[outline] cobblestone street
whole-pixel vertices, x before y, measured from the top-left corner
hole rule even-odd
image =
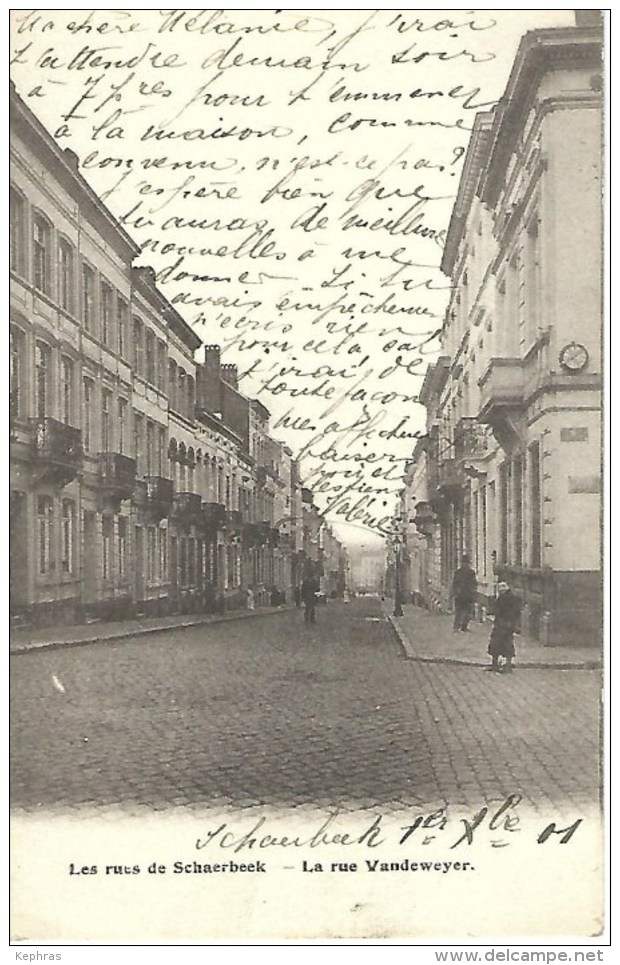
[[[508,677],[482,672],[480,667],[443,665],[405,660],[376,598],[319,608],[315,628],[305,628],[301,611],[276,612],[260,620],[247,620],[101,644],[12,656],[12,800],[19,809],[122,806],[136,808],[275,805],[293,807],[301,805],[396,809],[437,804],[479,805],[517,792],[536,809],[574,807],[597,801],[599,781],[598,769],[600,672],[593,670],[521,669]]]

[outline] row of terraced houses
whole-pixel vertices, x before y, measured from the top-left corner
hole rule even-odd
[[[420,397],[426,408],[426,435],[418,441],[406,470],[396,512],[394,538],[389,541],[386,578],[390,593],[399,588],[404,598],[432,608],[449,609],[452,577],[462,554],[468,554],[478,575],[477,613],[483,619],[491,606],[497,581],[507,580],[522,600],[522,631],[548,645],[598,643],[602,627],[601,451],[602,331],[602,32],[597,11],[578,11],[576,27],[531,31],[523,37],[504,95],[494,110],[477,114],[446,241],[441,267],[451,281],[451,297],[443,327],[441,356],[427,371]]]
[[[311,565],[330,595],[343,593],[347,555],[304,488],[293,452],[270,435],[269,413],[263,404],[240,393],[235,365],[221,363],[219,346],[204,344],[157,288],[153,269],[132,265],[140,250],[78,173],[78,160],[70,150],[61,150],[12,88],[11,92],[10,283],[11,470],[10,544],[11,608],[15,620],[46,623],[255,606],[291,599],[304,573]]]

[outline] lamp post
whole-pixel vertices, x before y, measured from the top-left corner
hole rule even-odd
[[[393,544],[395,557],[395,580],[394,603],[394,616],[399,617],[403,616],[401,579],[401,570],[402,548],[399,536],[395,536]]]

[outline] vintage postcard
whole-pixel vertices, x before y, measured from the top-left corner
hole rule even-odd
[[[406,943],[604,943],[608,925],[605,907],[603,451],[605,22],[598,10],[19,10],[10,13],[10,494],[12,934],[14,943],[173,943],[397,940]]]

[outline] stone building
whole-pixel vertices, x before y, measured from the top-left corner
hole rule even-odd
[[[235,366],[220,363],[219,347],[207,346],[200,358],[201,340],[158,290],[153,270],[133,264],[140,251],[79,174],[76,156],[61,149],[11,88],[10,284],[11,480],[10,550],[11,609],[14,620],[52,623],[247,606],[250,588],[256,604],[267,603],[272,586],[285,593],[296,583],[295,558],[302,536],[300,503],[299,469],[291,453],[269,435],[269,412],[239,391]],[[282,546],[280,524],[288,527]]]
[[[444,250],[442,266],[453,286],[442,334],[442,357],[428,370],[420,397],[427,408],[426,462],[427,498],[417,506],[418,528],[429,542],[432,591],[447,605],[451,576],[461,553],[468,552],[479,576],[479,609],[484,612],[498,579],[506,579],[522,598],[522,630],[548,644],[596,643],[601,634],[601,410],[602,226],[601,177],[602,153],[602,32],[599,26],[580,26],[528,32],[521,42],[505,92],[495,109],[476,116]]]

